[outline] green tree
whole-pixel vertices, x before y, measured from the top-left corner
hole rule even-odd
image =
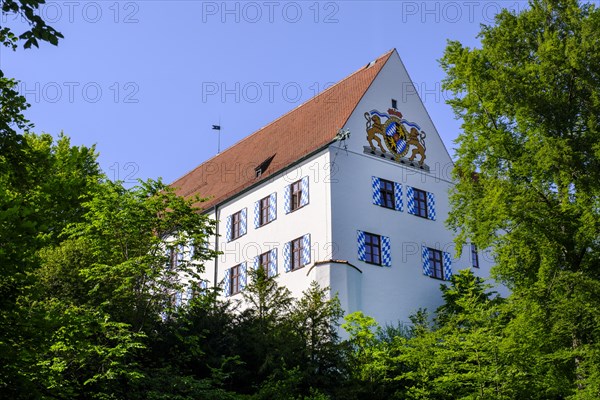
[[[4,397],[17,399],[25,393],[31,392],[32,381],[28,375],[34,366],[33,359],[38,345],[43,343],[48,332],[44,317],[31,309],[31,302],[36,300],[39,290],[34,272],[39,268],[39,252],[46,246],[61,243],[60,234],[68,224],[82,220],[84,212],[82,204],[90,199],[99,184],[101,177],[94,148],[71,146],[69,139],[63,135],[55,141],[49,134],[38,135],[28,134],[22,136],[23,144],[16,156],[20,166],[16,169],[11,162],[7,162],[8,153],[0,153],[0,209],[0,392]]]
[[[38,272],[41,295],[37,297],[41,311],[51,322],[54,332],[48,340],[49,346],[39,348],[36,354],[40,368],[37,375],[42,390],[59,397],[68,397],[74,393],[85,394],[90,398],[115,396],[124,398],[136,380],[144,380],[145,370],[136,363],[150,344],[149,337],[177,314],[185,293],[200,287],[199,275],[205,262],[216,254],[205,246],[207,235],[213,234],[214,222],[192,205],[199,199],[184,199],[175,195],[174,190],[159,182],[149,181],[127,190],[119,183],[107,181],[101,184],[90,200],[82,204],[84,212],[81,221],[70,224],[63,232],[63,242],[40,252],[42,263]]]
[[[338,332],[343,312],[337,296],[329,298],[330,288],[321,288],[316,281],[312,281],[308,289],[303,292],[303,296],[295,302],[291,315],[291,321],[294,331],[298,338],[300,348],[294,354],[299,357],[298,364],[303,377],[304,394],[308,395],[310,390],[320,390],[327,393],[333,393],[343,377],[342,372],[344,368],[340,342],[340,337]]]
[[[346,354],[346,368],[348,372],[348,382],[340,393],[340,398],[355,399],[367,398],[376,399],[388,399],[394,391],[389,385],[393,375],[392,359],[399,346],[395,342],[396,338],[391,338],[382,333],[382,329],[373,317],[365,315],[361,310],[345,316],[345,322],[341,326],[348,334]]]
[[[22,21],[26,28],[20,33],[15,34],[11,28],[6,26],[0,28],[0,41],[3,46],[16,50],[21,41],[25,49],[30,48],[32,45],[39,48],[39,41],[47,42],[57,46],[58,40],[64,37],[61,33],[45,22],[38,11],[41,5],[45,4],[45,0],[2,0],[0,3],[1,14],[8,20],[12,15],[13,19]]]
[[[279,374],[286,369],[286,362],[292,358],[296,340],[290,321],[290,315],[293,303],[293,298],[289,289],[278,285],[274,277],[268,277],[264,268],[248,269],[247,284],[242,293],[243,299],[243,308],[239,313],[234,333],[235,338],[232,342],[232,347],[242,363],[235,373],[235,386],[243,393],[249,393],[269,377],[274,374]]]
[[[27,144],[19,130],[29,130],[34,126],[24,117],[23,113],[29,106],[24,96],[20,95],[17,90],[18,81],[5,76],[0,68],[0,174],[16,175],[17,179],[25,174],[24,170],[27,163],[22,158],[21,152],[26,150]],[[45,22],[38,11],[44,0],[1,0],[0,5],[0,14],[4,21],[13,18],[23,23],[25,27],[22,32],[16,34],[10,26],[0,26],[0,45],[15,51],[21,42],[25,50],[32,46],[39,47],[39,41],[46,42],[56,45],[63,35]],[[12,25],[19,25],[18,22]]]
[[[329,288],[321,288],[314,280],[300,298],[288,304],[289,296],[284,294],[285,306],[279,308],[279,323],[271,325],[271,330],[279,333],[263,337],[267,340],[265,344],[273,346],[280,358],[274,365],[266,379],[261,382],[260,387],[254,398],[259,399],[300,399],[327,398],[335,393],[343,383],[345,366],[338,332],[339,322],[343,313],[337,297],[329,298]],[[261,298],[252,292],[262,292],[267,285],[277,285],[273,277],[266,277],[264,269],[252,272],[255,287],[250,289],[245,297]],[[288,293],[287,289],[279,288],[283,293]],[[268,291],[275,294],[276,290],[272,289]],[[261,334],[254,340],[260,340]],[[250,309],[257,309],[252,304]],[[278,336],[284,341],[277,341]]]
[[[459,231],[459,244],[470,238],[482,248],[492,247],[496,260],[495,275],[513,291],[517,310],[533,310],[527,318],[518,315],[519,327],[542,333],[543,346],[537,363],[542,369],[536,373],[553,377],[544,382],[550,397],[591,398],[600,396],[597,361],[600,339],[600,246],[598,239],[600,221],[600,127],[598,119],[600,106],[600,11],[590,4],[580,4],[575,0],[534,0],[519,15],[505,10],[498,14],[495,25],[482,27],[480,48],[469,49],[456,42],[449,42],[441,62],[447,76],[443,86],[455,95],[449,102],[463,123],[458,142],[455,176],[458,182],[451,196],[452,209],[449,224]]]
[[[91,257],[90,261],[78,274],[91,289],[85,299],[88,303],[105,310],[120,321],[131,324],[135,330],[145,330],[145,324],[161,318],[164,313],[172,313],[190,285],[199,285],[199,276],[205,261],[214,257],[215,253],[205,245],[209,236],[214,234],[214,222],[193,205],[198,199],[184,199],[176,195],[173,189],[160,182],[150,180],[128,190],[119,183],[107,181],[93,198],[84,205],[86,211],[82,222],[70,225],[64,233],[65,239],[75,241],[86,247]]]
[[[406,371],[399,376],[406,382],[406,399],[476,399],[480,398],[493,399],[512,398],[507,396],[503,386],[513,384],[505,375],[506,366],[503,362],[501,351],[505,321],[503,310],[497,306],[501,303],[496,299],[490,299],[490,293],[486,293],[486,285],[469,270],[463,270],[452,276],[449,286],[445,285],[441,287],[445,302],[436,312],[436,324],[433,328],[421,322],[415,326],[414,337],[396,342],[401,348],[395,360],[406,366]],[[523,392],[515,398],[527,398]]]
[[[60,162],[64,161],[49,137],[24,136],[21,132],[30,130],[33,126],[22,113],[29,107],[24,96],[18,93],[16,80],[6,77],[0,68],[0,392],[10,398],[18,398],[31,387],[31,380],[26,378],[29,362],[31,344],[39,334],[32,320],[18,303],[19,294],[31,289],[28,274],[35,264],[36,253],[45,239],[56,238],[67,218],[56,219],[64,202],[56,201],[60,195],[71,196],[78,202],[78,195],[85,193],[87,188],[67,185],[62,193],[60,187],[43,184],[46,178],[56,179],[54,183],[77,183],[68,179],[69,172],[79,177],[85,166],[75,163],[88,159],[87,167],[93,167],[95,158],[93,149],[79,148],[70,148],[67,139],[60,139],[58,147],[72,151],[71,156],[81,157],[73,163],[66,163],[63,168],[59,167]],[[0,26],[0,45],[14,51],[21,42],[24,48],[38,47],[40,40],[56,45],[63,35],[47,24],[36,12],[44,0],[1,0],[0,13],[4,21],[13,15],[26,23],[22,32],[16,33],[8,26]],[[40,156],[45,159],[43,164],[36,164]],[[31,149],[31,144],[42,145]]]
[[[450,285],[441,285],[442,297],[445,303],[436,310],[436,321],[443,326],[449,319],[466,311],[470,307],[469,303],[465,304],[466,299],[475,304],[488,304],[492,302],[499,303],[502,299],[498,297],[492,298],[496,292],[490,291],[491,286],[484,284],[483,279],[474,275],[471,270],[465,269],[460,271],[452,276]]]

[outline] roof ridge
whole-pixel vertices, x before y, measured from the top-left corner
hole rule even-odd
[[[250,135],[240,140],[236,144],[250,137],[264,129],[273,124],[277,121],[283,118],[289,114],[297,110],[308,103],[318,98],[334,88],[363,70],[368,67],[372,67],[374,65],[380,60],[387,56],[387,55],[391,53],[396,49],[392,49],[381,56],[372,61],[373,64],[371,66],[371,62],[365,67],[360,68],[355,71],[341,80],[337,82],[333,85],[325,89],[316,95],[299,105],[283,114],[266,125],[260,128],[256,131]],[[231,146],[232,148],[235,144]]]
[[[315,100],[365,69],[372,67],[378,62],[383,59],[390,56],[397,49],[393,48],[366,65],[368,66],[363,66],[326,89],[299,105],[293,108],[252,133],[242,138],[228,147],[220,153],[218,153],[204,161],[194,168],[185,173],[169,184],[169,186],[173,185],[191,173],[197,170],[214,159],[226,153],[245,141],[250,139],[283,118],[296,111],[307,104]],[[365,90],[365,94],[368,89],[370,85]],[[359,103],[353,108],[353,112],[358,104]],[[364,92],[359,101],[364,96]],[[378,74],[373,77],[374,80]]]
[[[381,67],[381,68],[373,78],[360,97],[356,103],[355,107],[352,110],[348,115],[342,126],[346,125],[346,124],[358,106],[361,101],[364,97],[373,83],[377,78],[377,77],[383,68],[384,66]],[[375,60],[375,63],[380,59],[386,56],[388,56],[388,60],[385,61],[387,62],[391,56],[396,50],[394,47],[393,49],[389,51],[379,58]]]

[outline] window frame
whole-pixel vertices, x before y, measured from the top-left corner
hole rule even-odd
[[[175,270],[176,268],[180,266],[183,261],[183,255],[179,246],[174,246],[168,249],[168,256],[167,271]]]
[[[230,297],[241,292],[241,270],[242,264],[238,264],[230,268],[229,283],[228,281]]]
[[[445,280],[443,253],[441,250],[434,249],[432,248],[428,248],[429,252],[429,261],[431,273],[430,277],[436,279],[441,280]],[[435,267],[439,265],[439,269]],[[438,274],[439,271],[439,276]]]
[[[231,215],[231,236],[230,240],[234,240],[242,236],[241,233],[241,210]]]
[[[381,206],[385,208],[394,210],[396,209],[395,204],[395,186],[394,182],[380,178],[380,187],[379,189],[381,197]],[[389,204],[387,203],[389,199]]]
[[[415,215],[423,218],[428,219],[429,213],[427,202],[427,197],[428,195],[426,191],[417,188],[413,188],[413,198],[415,206]]]
[[[301,179],[297,181],[290,184],[290,212],[293,212],[301,208],[302,208],[301,200],[302,198],[302,181]]]
[[[170,252],[169,269],[175,269],[177,265],[178,257],[178,252],[176,248],[172,248],[171,247]]]
[[[293,271],[303,268],[305,266],[303,262],[303,237],[298,237],[300,238],[295,239],[290,242],[290,270]]]
[[[472,267],[480,269],[480,266],[479,260],[477,247],[475,244],[471,243],[471,263]]]
[[[365,237],[365,262],[370,264],[382,266],[382,239],[381,235],[374,234],[369,232],[363,232]],[[373,239],[377,239],[377,243],[373,243]],[[376,249],[376,252],[372,251]]]
[[[267,277],[269,277],[269,268],[272,260],[271,259],[271,253],[272,252],[268,251],[264,253],[263,253],[258,256],[259,257],[259,261],[258,266],[264,270]],[[266,262],[263,261],[267,260],[266,261]]]
[[[270,202],[270,196],[267,196],[259,200],[259,226],[263,226],[271,222],[270,218],[269,220],[270,215],[269,210],[271,205]]]

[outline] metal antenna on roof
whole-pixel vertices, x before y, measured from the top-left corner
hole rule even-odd
[[[219,120],[219,124],[217,125],[212,125],[212,129],[218,131],[218,150],[217,154],[221,153],[220,152],[220,136],[221,132],[220,117]]]
[[[350,131],[347,127],[345,130],[341,129],[338,132],[335,137],[335,140],[338,141],[342,142],[345,150],[347,150],[347,145],[345,141],[350,137]]]
[[[334,139],[336,141],[343,145],[345,151],[347,155],[348,153],[346,141],[350,136],[350,131],[347,127],[346,129],[339,129],[339,130]],[[339,145],[337,148],[338,149],[335,153],[332,161],[331,162],[330,168],[330,172],[333,171],[333,170],[336,165],[335,163],[340,149]]]

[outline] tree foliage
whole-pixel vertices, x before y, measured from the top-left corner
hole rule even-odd
[[[480,34],[481,48],[469,49],[456,42],[449,43],[442,61],[447,76],[444,86],[456,96],[449,102],[463,123],[458,140],[456,171],[457,184],[451,199],[453,207],[449,224],[460,232],[459,242],[471,237],[480,247],[492,246],[496,259],[495,275],[514,291],[513,300],[535,310],[522,324],[530,324],[529,329],[540,333],[549,346],[541,351],[546,360],[540,365],[556,384],[568,382],[568,387],[554,391],[565,397],[588,398],[590,392],[599,397],[597,375],[594,365],[598,350],[600,311],[600,259],[598,235],[600,225],[600,126],[598,118],[600,110],[600,11],[590,4],[580,4],[575,0],[536,0],[530,2],[530,7],[519,14],[504,11],[498,15],[494,26],[484,26]]]

